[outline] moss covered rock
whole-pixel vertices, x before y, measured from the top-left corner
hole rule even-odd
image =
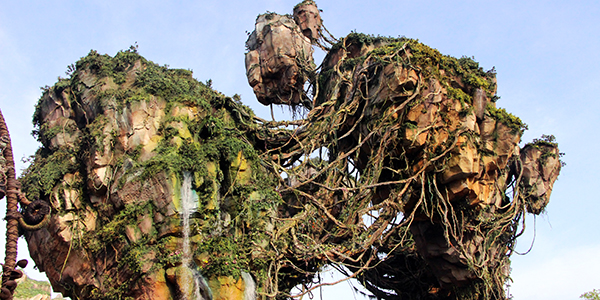
[[[288,299],[294,286],[309,292],[319,286],[319,270],[330,264],[356,278],[377,297],[387,299],[503,299],[513,248],[526,212],[539,214],[545,207],[562,164],[556,142],[549,136],[520,148],[519,143],[526,124],[497,105],[495,71],[484,71],[473,59],[448,57],[414,39],[378,37],[353,33],[325,47],[321,21],[313,1],[305,1],[296,7],[297,18],[270,13],[259,16],[246,56],[247,76],[261,104],[303,105],[308,111],[305,119],[272,123],[253,116],[248,108],[193,79],[191,71],[159,66],[141,57],[134,47],[113,57],[92,52],[74,65],[72,75],[45,89],[34,115],[37,136],[42,145],[21,180],[27,198],[44,200],[52,205],[52,216],[46,228],[25,232],[30,252],[39,269],[46,272],[55,290],[77,299],[174,299],[194,297],[187,285],[203,286],[201,298],[226,299]],[[313,43],[329,50],[320,72],[316,74],[311,56]],[[183,231],[183,200],[193,199],[189,238]],[[190,266],[181,264],[188,239],[192,253]],[[303,90],[306,79],[311,83],[309,91]],[[190,284],[190,277],[203,279]]]
[[[190,71],[159,66],[141,57],[133,48],[111,57],[93,52],[77,62],[71,76],[46,89],[38,104],[34,118],[41,147],[21,180],[28,198],[45,200],[52,205],[52,217],[49,225],[41,230],[26,232],[31,254],[40,270],[46,272],[55,289],[70,297],[90,299],[118,299],[130,297],[137,299],[178,299],[181,289],[179,280],[165,280],[165,272],[181,264],[181,190],[183,173],[188,172],[193,178],[193,194],[197,202],[197,209],[191,220],[194,250],[198,253],[216,253],[197,267],[206,278],[240,280],[241,272],[253,269],[253,257],[269,260],[256,244],[263,239],[271,222],[256,221],[256,217],[268,211],[275,211],[281,199],[274,191],[276,184],[273,174],[265,171],[252,141],[256,128],[252,113],[248,108],[193,79]]]

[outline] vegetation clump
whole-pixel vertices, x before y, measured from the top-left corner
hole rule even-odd
[[[514,132],[518,132],[522,135],[524,131],[528,129],[528,126],[518,117],[512,114],[507,112],[504,108],[497,108],[489,103],[487,106],[487,111],[490,115],[493,118],[499,122],[504,124],[511,128]]]
[[[32,279],[28,277],[24,277],[26,278],[20,282],[16,289],[14,293],[14,298],[19,299],[30,299],[36,296],[40,295],[44,295],[51,296],[51,286],[49,282],[45,281],[40,281]]]

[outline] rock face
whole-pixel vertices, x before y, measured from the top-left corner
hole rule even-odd
[[[304,1],[300,3],[294,7],[293,14],[294,20],[299,27],[304,36],[308,38],[313,42],[317,40],[320,37],[323,25],[319,10],[315,2],[310,0],[308,1]]]
[[[45,271],[55,290],[76,299],[256,299],[288,299],[294,286],[308,292],[319,286],[317,272],[327,264],[345,268],[376,296],[385,299],[505,299],[504,285],[509,275],[511,255],[525,212],[539,214],[545,207],[561,167],[560,152],[551,135],[519,147],[525,123],[497,106],[495,72],[484,72],[474,60],[452,58],[414,40],[405,38],[384,38],[352,33],[331,46],[318,75],[313,68],[311,45],[320,37],[322,22],[313,1],[305,1],[294,8],[294,18],[271,13],[259,16],[254,31],[247,42],[246,67],[249,82],[262,104],[304,105],[309,111],[306,118],[292,122],[268,122],[255,117],[248,108],[193,79],[190,71],[169,69],[145,60],[132,48],[113,57],[92,52],[77,62],[72,76],[45,90],[38,104],[34,118],[41,147],[21,180],[26,197],[51,204],[52,214],[46,227],[24,231],[31,255],[40,270]],[[188,200],[195,202],[188,233],[183,210]],[[186,241],[190,242],[192,264],[182,263]],[[310,93],[303,90],[309,76],[315,88]]]
[[[206,288],[210,287],[214,299],[242,299],[245,292],[252,296],[256,289],[245,291],[246,286],[254,285],[252,275],[243,276],[263,254],[255,243],[264,238],[266,222],[255,225],[255,216],[271,211],[280,198],[274,191],[275,183],[257,162],[258,156],[249,141],[254,130],[251,113],[248,109],[193,79],[188,70],[171,70],[147,61],[132,50],[121,52],[114,58],[92,52],[77,63],[76,70],[71,77],[46,90],[38,104],[34,118],[39,129],[38,138],[43,145],[22,180],[28,198],[44,200],[52,205],[52,215],[47,227],[25,233],[32,257],[40,270],[46,272],[55,290],[75,299],[108,299],[130,297],[137,299],[179,299],[188,283],[182,280],[185,267],[181,265],[182,233],[182,178],[186,171],[193,179],[192,193],[197,202],[197,211],[191,218],[191,243],[194,249],[192,269],[200,270]]]
[[[258,16],[255,27],[246,44],[248,50],[245,61],[248,80],[259,102],[265,105],[274,104],[287,104],[293,106],[310,103],[308,98],[303,91],[309,75],[315,68],[312,56],[313,55],[312,40],[316,39],[321,25],[319,12],[314,3],[299,5],[294,11],[294,16],[280,15],[273,13],[269,13]]]
[[[548,136],[544,138],[527,145],[521,150],[520,159],[522,164],[521,183],[520,187],[523,192],[528,211],[535,214],[541,213],[549,201],[554,182],[559,174],[561,162],[559,158],[560,154],[552,137]]]
[[[338,151],[351,157],[363,180],[378,182],[374,197],[367,197],[380,214],[403,215],[403,222],[412,235],[412,242],[385,240],[381,246],[388,257],[394,255],[411,262],[416,253],[428,264],[428,270],[415,280],[403,279],[401,284],[396,278],[417,272],[400,268],[391,260],[374,258],[380,266],[358,276],[377,283],[367,287],[377,296],[385,298],[410,298],[417,294],[413,289],[429,276],[435,276],[437,283],[421,289],[422,296],[458,298],[458,294],[483,295],[484,299],[505,297],[501,287],[509,274],[509,259],[517,226],[524,210],[538,215],[548,202],[547,194],[557,177],[561,166],[557,145],[547,137],[519,148],[520,137],[526,126],[516,117],[495,106],[496,81],[494,73],[481,70],[477,63],[467,58],[456,59],[442,55],[436,50],[409,39],[378,38],[359,34],[351,34],[334,46],[325,59],[321,74],[319,92],[315,102],[319,111],[314,114],[314,120],[335,120],[331,126],[336,129]],[[474,286],[480,279],[496,287],[491,289]],[[372,226],[386,223],[392,220],[381,215]]]

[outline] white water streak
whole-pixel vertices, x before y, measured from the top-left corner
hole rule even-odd
[[[255,300],[256,298],[256,285],[252,277],[249,273],[243,272],[241,272],[241,276],[245,285],[244,293],[244,297],[243,300]]]
[[[190,216],[198,209],[198,203],[195,194],[192,190],[192,177],[191,173],[187,171],[183,173],[183,180],[180,192],[181,198],[181,210],[183,221],[183,238],[182,261],[182,276],[185,278],[182,283],[182,300],[203,300],[200,290],[201,283],[200,280],[200,274],[194,274],[196,273],[192,266],[192,258],[193,254],[191,250],[190,239]],[[193,299],[188,298],[193,295]],[[194,288],[193,292],[190,288]]]

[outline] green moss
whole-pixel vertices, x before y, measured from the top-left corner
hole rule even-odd
[[[117,88],[113,89],[107,89],[103,91],[97,93],[97,97],[107,108],[112,105],[111,101],[115,101],[117,105],[117,109],[122,111],[126,104],[138,102],[151,99],[152,94],[148,93],[144,90],[140,89],[126,89]]]
[[[83,237],[83,242],[78,245],[88,250],[92,253],[97,253],[101,251],[108,245],[122,242],[126,243],[125,228],[128,225],[137,225],[138,217],[144,215],[153,215],[153,207],[152,202],[128,204],[115,215],[111,217],[109,222],[102,224],[98,224],[99,228],[94,231],[86,231]]]
[[[104,278],[103,284],[106,288],[102,290],[98,289],[93,289],[87,298],[97,300],[132,300],[136,298],[128,296],[124,296],[131,292],[132,278],[126,278],[124,282],[119,282],[119,278],[115,277],[107,276],[103,276]]]
[[[553,135],[547,135],[543,134],[540,139],[533,139],[532,143],[530,143],[531,145],[539,147],[547,146],[550,147],[558,147],[558,143],[556,141],[556,137]]]
[[[204,84],[193,79],[191,71],[178,69],[170,69],[163,67],[153,64],[147,64],[145,69],[136,77],[135,86],[143,89],[149,94],[159,96],[169,101],[184,102],[191,102],[204,108],[208,108],[208,103],[212,97],[218,96],[218,94]]]
[[[466,103],[471,103],[469,94],[475,89],[482,88],[490,98],[494,97],[495,80],[495,72],[492,70],[485,72],[473,58],[465,57],[457,58],[442,55],[438,50],[421,43],[417,40],[403,37],[397,38],[368,35],[352,32],[342,41],[332,47],[332,52],[344,46],[354,45],[360,48],[372,45],[376,48],[363,56],[348,58],[342,64],[342,71],[352,70],[356,64],[362,63],[368,55],[377,63],[384,65],[394,62],[419,71],[424,80],[431,77],[436,78],[447,86],[452,86],[458,89],[455,85],[461,85],[462,91],[451,91],[453,97]],[[320,76],[320,86],[325,86],[331,74],[324,74],[329,70],[324,70]],[[457,77],[459,82],[450,82]]]
[[[125,248],[121,257],[118,262],[121,268],[126,267],[129,271],[137,276],[144,275],[143,269],[142,269],[144,265],[149,263],[147,255],[150,251],[155,250],[156,246],[152,245],[148,245],[146,240],[142,240]]]
[[[458,100],[459,100],[462,106],[464,106],[467,104],[472,104],[473,100],[472,96],[469,95],[465,93],[462,89],[454,88],[450,86],[447,86],[446,88],[448,92],[448,96],[453,99]]]
[[[70,122],[67,122],[64,126],[58,125],[51,127],[50,128],[48,123],[43,124],[38,132],[37,137],[38,141],[45,145],[49,145],[51,140],[59,134],[62,133],[70,135],[75,133],[78,129],[75,122]]]
[[[91,106],[97,115],[89,114],[70,127],[70,131],[79,130],[80,137],[70,148],[50,149],[45,142],[22,177],[24,189],[30,199],[36,198],[49,199],[56,187],[60,188],[65,174],[79,172],[83,178],[76,188],[82,195],[87,193],[87,169],[83,167],[83,161],[92,161],[96,151],[103,151],[106,146],[115,154],[108,167],[122,178],[117,188],[132,180],[145,181],[159,175],[180,178],[185,170],[194,174],[195,183],[194,188],[200,199],[200,207],[193,220],[193,235],[205,237],[206,241],[197,244],[196,254],[218,252],[203,269],[210,276],[239,276],[241,270],[252,270],[257,266],[265,270],[275,258],[267,249],[273,222],[270,218],[282,203],[281,196],[273,189],[277,184],[276,175],[266,170],[254,146],[259,128],[253,119],[254,114],[249,108],[240,104],[239,97],[229,98],[213,90],[209,86],[194,79],[191,71],[158,66],[131,50],[118,53],[113,57],[92,52],[75,64],[70,78],[59,80],[56,86],[47,88],[38,105],[34,119],[37,134],[47,141],[63,130],[45,125],[42,119],[42,101],[49,101],[46,97],[67,95],[71,107]],[[111,200],[91,204],[85,196],[82,204],[98,212],[95,231],[86,231],[81,227],[72,226],[74,247],[94,257],[110,256],[116,250],[119,271],[134,274],[128,279],[104,278],[104,286],[113,288],[88,291],[89,299],[125,299],[130,288],[139,279],[145,263],[149,261],[154,264],[152,268],[167,268],[182,262],[180,255],[168,249],[171,245],[166,238],[159,241],[155,231],[134,242],[128,240],[125,234],[127,227],[137,227],[141,215],[153,215],[155,208],[151,201],[121,206]],[[140,161],[145,150],[144,144],[128,150],[120,148],[118,132],[105,112],[114,111],[117,116],[132,103],[156,98],[166,103],[158,132],[157,145],[150,158],[146,156]],[[249,169],[245,175],[243,183],[236,182],[242,159]],[[175,109],[182,106],[191,107],[194,115],[175,115]],[[166,222],[176,227],[179,220],[176,216],[168,216]],[[230,226],[222,225],[224,214],[232,217]],[[156,257],[151,259],[146,255],[156,251]],[[215,223],[222,227],[220,231],[215,231]],[[265,244],[264,248],[257,248],[257,244]],[[57,214],[66,213],[59,208]],[[213,199],[216,205],[208,206]],[[265,280],[266,272],[259,280]]]
[[[394,42],[398,40],[403,40],[403,38],[397,39],[388,37],[371,35],[362,33],[352,32],[346,38],[346,45],[355,44],[359,46],[367,45],[374,45],[378,44]],[[340,45],[342,44],[337,44]]]
[[[132,68],[135,62],[139,60],[143,63],[148,63],[142,56],[137,53],[137,49],[131,48],[127,50],[118,52],[114,58],[106,54],[100,55],[96,50],[91,50],[87,56],[83,57],[77,62],[75,64],[75,74],[84,70],[89,70],[93,74],[99,78],[109,77],[109,76],[113,78],[118,85],[124,83],[125,76],[125,72]]]
[[[108,123],[108,119],[105,115],[100,115],[88,126],[89,138],[93,141],[91,144],[92,148],[90,150],[102,151],[105,146],[104,144],[106,136],[104,132],[105,127]]]
[[[543,134],[540,138],[533,139],[532,143],[527,143],[523,148],[530,146],[534,147],[542,152],[540,159],[543,165],[545,163],[548,157],[558,158],[562,167],[566,166],[566,163],[561,159],[565,154],[559,152],[557,156],[555,149],[558,149],[558,144],[554,135],[547,135]]]
[[[252,246],[248,241],[244,241],[230,234],[216,237],[210,237],[199,244],[195,251],[197,254],[208,253],[208,258],[204,263],[201,270],[203,274],[209,277],[218,276],[231,276],[238,277],[241,275],[241,271],[249,269],[249,261],[250,257],[244,251]]]
[[[23,189],[29,199],[39,199],[42,195],[46,195],[50,194],[52,190],[62,179],[64,175],[75,171],[77,167],[77,163],[76,155],[72,149],[61,147],[54,152],[49,154],[41,149],[37,151],[36,155],[30,158],[31,164],[24,171],[19,179],[23,185]]]
[[[521,119],[512,114],[507,112],[504,108],[495,108],[492,104],[488,104],[486,108],[486,113],[497,121],[507,126],[512,129],[513,129],[514,133],[518,133],[522,135],[522,134],[527,128],[527,124],[523,123]]]
[[[354,66],[359,65],[363,63],[365,59],[365,57],[363,56],[358,56],[360,57],[346,59],[342,65],[341,70],[342,71],[351,71],[356,67]]]
[[[406,39],[412,56],[411,60],[415,63],[419,65],[434,66],[444,61],[443,60],[449,58],[442,55],[437,49],[433,48],[421,43],[417,40],[411,39]]]
[[[488,90],[492,87],[495,74],[491,71],[486,72],[480,67],[478,63],[471,58],[464,56],[458,59],[448,56],[444,56],[441,67],[452,75],[456,75],[461,76],[463,82],[475,88],[481,88]]]

